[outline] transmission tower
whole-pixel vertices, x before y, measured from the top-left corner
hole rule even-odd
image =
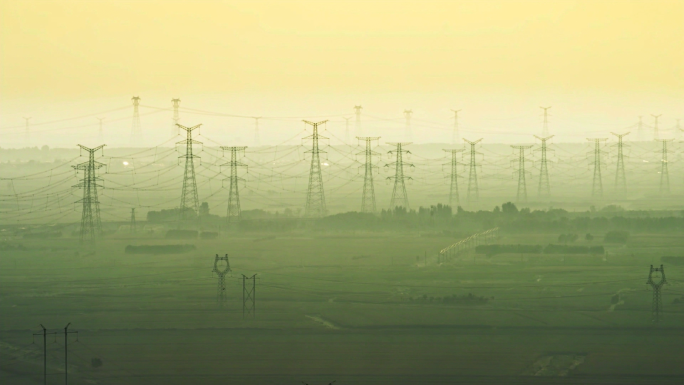
[[[306,152],[312,154],[311,161],[309,181],[307,192],[307,199],[305,209],[305,217],[322,217],[326,215],[326,207],[320,159],[320,153],[326,153],[319,149],[319,139],[329,139],[318,134],[318,126],[327,122],[327,120],[318,122],[303,121],[313,127],[313,134],[303,139],[312,139],[312,149]]]
[[[259,126],[259,119],[261,119],[261,117],[253,117],[253,118],[255,121],[255,136],[254,143],[255,141],[255,146],[259,146],[261,145],[260,141]]]
[[[644,126],[642,118],[642,116],[639,116],[639,120],[637,126],[637,130],[638,140],[640,141],[644,141],[645,139],[644,130]]]
[[[130,233],[132,234],[136,234],[137,230],[136,222],[135,209],[136,208],[131,208],[130,226]]]
[[[350,117],[344,117],[345,121],[345,144],[349,144],[350,137],[349,126],[349,120],[352,118]]]
[[[623,147],[624,149],[623,137],[631,134],[628,132],[623,134],[619,134],[612,132],[611,133],[618,138],[618,142],[616,145],[618,151],[617,154],[617,166],[614,187],[616,194],[619,190],[624,194],[627,190],[624,164]]]
[[[82,213],[79,236],[80,243],[83,244],[85,241],[94,242],[97,236],[102,235],[102,228],[100,216],[99,202],[97,190],[97,187],[104,187],[98,183],[103,180],[97,176],[96,170],[106,165],[102,163],[95,161],[95,152],[106,146],[104,144],[94,148],[88,148],[79,144],[82,151],[87,151],[89,156],[88,161],[71,167],[78,171],[83,171],[84,175],[78,184],[74,186],[83,189],[83,198],[76,203],[82,202]]]
[[[186,131],[186,139],[175,144],[184,144],[186,148],[184,155],[179,156],[179,159],[184,157],[185,161],[184,177],[183,181],[181,198],[179,210],[179,228],[184,221],[191,219],[195,219],[199,220],[199,203],[194,164],[195,157],[199,159],[199,156],[193,154],[193,144],[201,144],[201,142],[192,139],[192,132],[200,127],[201,124],[191,127],[187,127],[177,124],[177,127]]]
[[[177,98],[175,98],[170,101],[172,101],[173,111],[173,116],[172,135],[179,135],[180,133],[179,125],[178,125],[180,120],[179,115],[179,105],[181,100]]]
[[[516,171],[518,175],[518,182],[517,193],[516,198],[517,202],[527,202],[526,172],[525,169],[525,150],[531,149],[534,146],[530,145],[516,145],[518,146],[511,145],[512,148],[518,150],[518,168]],[[522,201],[520,200],[522,195]]]
[[[376,213],[376,202],[374,188],[373,174],[374,170],[378,166],[373,166],[373,157],[381,154],[372,150],[372,142],[380,139],[380,137],[357,137],[357,139],[365,142],[365,152],[360,152],[356,155],[365,154],[364,173],[364,181],[362,199],[362,212],[367,213]]]
[[[223,257],[219,257],[217,253],[215,257],[214,266],[212,272],[216,273],[218,277],[217,296],[217,300],[219,307],[223,307],[227,299],[226,290],[225,277],[227,273],[232,271],[227,254]],[[218,265],[224,265],[221,267]]]
[[[99,118],[98,116],[99,125],[98,138],[101,142],[103,139],[103,122],[105,118]]]
[[[135,143],[135,141],[140,139],[141,133],[140,118],[139,111],[139,107],[140,97],[135,96],[132,97],[133,107],[133,117],[131,135],[131,143]]]
[[[251,314],[255,318],[256,300],[255,294],[256,282],[256,274],[250,277],[248,277],[243,274],[242,276],[243,290],[243,319],[247,315]],[[247,281],[251,280],[251,286]]]
[[[547,141],[554,137],[554,135],[549,136],[545,137],[533,136],[541,141],[541,147],[536,150],[541,152],[540,168],[540,172],[538,188],[538,196],[541,200],[543,198],[550,199],[551,195],[550,190],[550,184],[548,172],[547,147]]]
[[[239,222],[241,218],[241,213],[239,193],[238,185],[240,180],[244,181],[244,178],[240,178],[238,175],[238,167],[247,167],[247,165],[237,160],[239,152],[244,152],[247,147],[244,146],[240,147],[225,147],[221,146],[222,150],[231,152],[231,161],[222,165],[223,166],[230,166],[231,173],[229,178],[230,182],[228,203],[227,212],[227,223]]]
[[[659,140],[659,129],[658,125],[659,117],[663,116],[661,115],[663,114],[657,115],[650,114],[654,117],[654,140]]]
[[[668,156],[667,143],[675,139],[660,139],[656,141],[662,142],[661,159],[660,184],[659,190],[660,194],[669,194],[670,192],[669,174],[668,165]]]
[[[593,153],[594,157],[594,161],[590,163],[594,166],[592,188],[592,197],[603,198],[603,190],[601,170],[602,165],[601,162],[601,142],[607,140],[607,138],[587,138],[588,141],[594,141],[594,149]]]
[[[25,131],[24,136],[25,134],[25,141],[27,146],[31,145],[30,144],[30,121],[31,117],[24,117],[25,121]]]
[[[542,135],[543,137],[547,137],[549,136],[548,123],[548,115],[549,117],[548,110],[552,107],[551,106],[547,107],[539,107],[544,110],[543,115],[543,124]]]
[[[662,302],[661,293],[662,286],[666,284],[666,279],[664,270],[664,266],[661,264],[659,268],[654,268],[653,265],[650,266],[649,275],[647,282],[653,289],[652,316],[652,322],[656,324],[660,322],[661,318],[661,314],[663,310],[663,306]],[[659,277],[654,277],[654,273],[660,273],[660,279],[657,283],[654,279]]]
[[[361,114],[362,106],[360,105],[356,105],[355,107],[354,105],[355,115],[355,120],[356,124],[355,126],[356,132],[356,136],[360,136],[362,135],[361,128]]]
[[[479,200],[479,190],[477,176],[477,168],[476,157],[478,153],[475,148],[476,145],[484,139],[481,138],[475,141],[470,141],[464,138],[463,140],[470,145],[470,154],[469,171],[469,175],[467,193],[467,199],[468,203],[475,202]]]
[[[452,208],[457,208],[460,204],[460,198],[458,184],[458,165],[461,164],[458,160],[458,153],[463,152],[465,149],[444,149],[442,150],[448,153],[451,153],[451,162],[443,164],[446,165],[450,165],[451,168],[450,173],[450,182],[449,203]]]
[[[412,110],[406,110],[405,108],[404,112],[405,120],[405,133],[407,140],[412,140],[411,119],[412,114]]]
[[[402,149],[403,147],[412,143],[408,142],[397,142],[395,143],[386,143],[388,144],[396,146],[396,150],[387,151],[390,155],[395,154],[396,158],[395,162],[386,164],[385,167],[389,167],[391,165],[395,165],[395,173],[394,177],[387,177],[388,180],[394,179],[394,185],[390,205],[390,210],[393,210],[397,207],[402,207],[408,210],[410,208],[405,184],[405,180],[412,180],[412,178],[404,175],[404,166],[405,164],[410,167],[414,167],[414,164],[404,163],[403,158],[405,154],[410,154],[410,151]]]
[[[454,113],[454,123],[452,135],[452,144],[454,145],[458,143],[460,137],[459,132],[458,113],[462,110],[452,110]]]

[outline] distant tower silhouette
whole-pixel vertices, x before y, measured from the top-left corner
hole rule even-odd
[[[79,240],[81,244],[87,241],[94,243],[96,238],[102,234],[102,226],[100,216],[99,202],[97,188],[103,186],[98,184],[102,179],[97,176],[96,170],[106,165],[102,163],[95,161],[95,152],[106,146],[104,144],[94,148],[88,148],[79,144],[81,150],[88,152],[89,157],[88,161],[71,167],[78,171],[83,171],[84,175],[79,184],[72,186],[83,189],[83,198],[76,203],[82,202],[82,214],[79,235]]]
[[[660,139],[656,141],[662,142],[661,159],[660,181],[660,185],[659,190],[660,194],[670,194],[670,186],[668,164],[668,154],[667,143],[675,139]]]
[[[470,141],[464,138],[463,140],[470,145],[470,150],[469,175],[467,193],[467,199],[468,203],[476,202],[479,201],[479,189],[477,175],[477,168],[476,157],[478,153],[475,148],[476,145],[484,139],[481,138],[475,141]]]
[[[548,137],[549,135],[548,122],[548,110],[552,107],[550,106],[548,107],[539,107],[544,110],[543,115],[543,122],[542,137]]]
[[[345,144],[348,144],[349,146],[350,142],[349,121],[352,118],[350,117],[344,117],[345,121]]]
[[[638,140],[640,141],[644,141],[645,139],[644,126],[642,118],[642,116],[639,116],[639,120],[637,124],[637,132]]]
[[[373,165],[373,157],[381,154],[372,150],[372,142],[381,138],[379,137],[357,137],[357,139],[365,142],[365,151],[356,155],[365,154],[364,173],[364,180],[362,198],[362,212],[367,213],[376,213],[376,202],[374,189],[373,172],[378,167]]]
[[[593,175],[592,190],[592,197],[597,198],[603,198],[603,190],[601,170],[602,166],[601,156],[601,142],[607,140],[607,138],[598,138],[594,139],[590,138],[587,138],[588,141],[594,142],[594,149],[593,151],[594,159],[592,163],[594,167]]]
[[[100,118],[98,117],[99,124],[98,137],[99,141],[102,141],[103,139],[103,122],[105,118]]]
[[[625,170],[624,163],[623,147],[624,148],[623,138],[631,133],[629,132],[623,134],[619,134],[612,132],[618,139],[618,143],[616,145],[618,151],[617,154],[617,166],[614,187],[616,193],[621,192],[619,193],[625,194],[627,191]]]
[[[261,119],[261,117],[253,117],[253,118],[255,121],[255,134],[254,138],[255,146],[260,146],[261,144],[260,140],[259,125],[259,119]]]
[[[180,134],[180,130],[179,121],[180,121],[179,114],[179,105],[181,101],[180,99],[176,98],[175,98],[170,101],[172,101],[173,111],[173,116],[172,135],[178,135]]]
[[[527,202],[526,174],[525,167],[525,150],[531,149],[534,146],[530,145],[523,146],[519,145],[517,146],[511,145],[511,147],[518,150],[518,168],[516,171],[518,175],[518,183],[516,199],[517,202]]]
[[[443,165],[450,165],[450,184],[449,201],[449,205],[453,208],[460,206],[460,198],[458,184],[458,166],[461,162],[458,162],[458,153],[463,152],[465,149],[443,149],[443,151],[451,154],[451,161]]]
[[[664,266],[661,264],[659,268],[655,268],[651,264],[647,283],[653,288],[652,316],[652,322],[658,324],[661,319],[661,315],[663,308],[661,295],[661,291],[662,287],[667,283],[664,271]],[[660,279],[657,283],[654,279],[659,277],[654,277],[654,273],[660,273]]]
[[[244,178],[240,178],[238,175],[238,167],[247,167],[247,165],[237,160],[238,154],[240,152],[244,152],[247,147],[244,146],[240,147],[225,147],[221,146],[222,150],[231,152],[231,161],[222,165],[223,166],[230,166],[230,178],[226,178],[230,180],[229,194],[227,212],[227,219],[228,223],[239,222],[241,218],[241,211],[238,185],[240,180],[244,181]]]
[[[313,127],[313,134],[303,139],[312,139],[312,149],[306,152],[312,154],[311,161],[309,180],[307,191],[307,199],[305,209],[305,217],[322,217],[326,215],[327,211],[323,183],[320,157],[319,153],[326,153],[319,149],[319,139],[329,139],[318,134],[318,126],[327,122],[327,120],[316,122],[312,122],[304,120],[305,123]]]
[[[186,131],[186,139],[175,144],[184,144],[186,148],[185,153],[178,158],[185,158],[185,165],[184,174],[179,212],[179,227],[186,221],[191,219],[195,220],[199,220],[199,202],[194,165],[194,160],[200,157],[193,154],[193,144],[202,144],[192,139],[192,132],[200,127],[201,123],[192,127],[187,127],[177,124],[178,128]]]
[[[356,132],[356,136],[362,136],[361,123],[361,111],[363,107],[360,105],[356,105],[355,107],[354,105],[355,115],[355,124],[356,122],[355,128]]]
[[[217,253],[215,257],[214,266],[212,272],[216,273],[218,277],[217,294],[217,301],[220,307],[222,308],[227,300],[226,286],[225,282],[225,278],[226,274],[232,271],[227,254],[223,257],[219,257]]]
[[[659,127],[658,125],[659,117],[663,116],[661,115],[663,114],[657,115],[650,114],[654,117],[654,130],[653,132],[654,136],[654,140],[658,140],[660,139],[659,132]]]
[[[412,140],[412,136],[411,121],[412,110],[406,110],[405,108],[404,112],[405,120],[406,127],[405,125],[405,133],[407,140],[411,141]]]
[[[140,140],[141,132],[140,118],[139,109],[139,103],[141,98],[137,96],[132,97],[133,107],[133,117],[131,135],[131,144],[135,144],[136,142]]]
[[[137,233],[137,229],[135,212],[135,208],[131,208],[130,228],[130,233],[133,235]]]
[[[457,144],[460,140],[459,126],[458,117],[458,113],[462,110],[452,110],[454,113],[454,123],[452,135],[452,143],[453,145]]]
[[[533,136],[541,141],[541,147],[536,150],[541,152],[540,167],[540,172],[538,188],[538,199],[550,199],[551,195],[550,188],[550,182],[548,172],[548,165],[547,154],[548,150],[547,145],[547,141],[554,137],[553,135],[546,137]]]
[[[30,121],[31,117],[24,117],[25,121],[25,131],[24,133],[26,146],[29,146],[30,144]]]
[[[395,154],[396,158],[395,162],[386,164],[385,167],[393,165],[395,166],[395,173],[394,177],[387,177],[388,180],[394,179],[394,185],[390,205],[390,210],[393,210],[397,207],[402,207],[409,211],[410,207],[405,184],[405,180],[411,180],[411,177],[405,176],[404,171],[404,164],[410,167],[414,167],[414,164],[404,163],[404,154],[410,154],[410,151],[403,149],[403,147],[412,143],[408,142],[397,142],[395,143],[387,143],[387,144],[396,146],[395,150],[388,151],[388,154]]]

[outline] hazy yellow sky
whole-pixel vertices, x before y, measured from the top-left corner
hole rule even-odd
[[[408,101],[418,103],[424,94],[431,101],[457,92],[461,101],[468,95],[494,101],[499,95],[533,96],[529,109],[549,103],[563,95],[613,95],[630,107],[654,101],[672,101],[663,112],[672,114],[684,99],[684,0],[616,1],[515,1],[511,0],[447,1],[332,1],[204,1],[198,0],[76,1],[0,0],[0,98],[6,106],[33,101],[49,102],[111,98],[127,99],[140,93],[145,101],[155,94],[167,105],[170,97],[195,95],[262,95],[274,103],[294,95],[337,95],[340,106],[364,102],[367,95],[413,95]],[[397,98],[397,110],[410,106]],[[632,117],[652,111],[633,111]]]

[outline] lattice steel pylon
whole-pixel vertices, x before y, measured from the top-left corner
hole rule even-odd
[[[516,200],[518,202],[527,202],[526,172],[525,169],[525,150],[531,149],[534,146],[530,145],[511,145],[511,148],[518,150],[518,169],[515,171],[518,175],[518,182]]]
[[[186,131],[186,139],[175,144],[184,144],[186,148],[184,155],[179,156],[179,159],[184,157],[185,161],[184,176],[179,210],[178,227],[180,228],[184,221],[192,219],[199,220],[199,202],[194,164],[194,160],[200,157],[193,154],[193,144],[201,144],[203,143],[192,139],[192,132],[202,126],[200,124],[191,127],[187,127],[177,124],[178,128]]]
[[[133,116],[131,134],[131,143],[135,143],[140,140],[141,132],[140,118],[139,109],[140,98],[141,97],[137,96],[132,97],[133,107]]]
[[[614,185],[614,189],[617,194],[619,192],[623,194],[627,193],[626,177],[624,163],[624,157],[623,150],[624,146],[623,139],[626,136],[630,134],[630,131],[623,134],[619,134],[612,132],[610,133],[618,138],[618,142],[615,146],[617,147],[617,158],[616,173]]]
[[[539,107],[544,110],[543,115],[543,120],[542,137],[547,137],[549,136],[548,123],[548,115],[549,117],[548,110],[552,107],[550,106],[548,107]]]
[[[405,131],[406,139],[410,141],[413,139],[411,124],[411,117],[413,112],[410,110],[405,109],[404,111],[405,121]]]
[[[25,138],[25,142],[27,146],[30,145],[30,121],[31,117],[24,117],[25,121],[25,129],[24,134]]]
[[[594,142],[594,148],[593,153],[594,157],[594,161],[590,163],[594,166],[592,186],[592,197],[597,198],[603,198],[603,189],[601,169],[602,168],[601,153],[601,142],[607,140],[607,138],[587,138],[588,141]]]
[[[131,213],[129,229],[131,234],[133,235],[137,233],[137,228],[135,212],[135,208],[131,208]]]
[[[217,293],[216,296],[219,307],[223,307],[227,299],[225,279],[226,274],[232,271],[229,261],[228,254],[223,257],[219,257],[217,253],[215,257],[214,266],[212,272],[216,273],[218,277]],[[225,266],[218,266],[223,265]]]
[[[173,114],[172,135],[178,135],[180,134],[179,123],[180,119],[179,114],[179,105],[181,101],[179,98],[175,98],[171,100],[172,102]]]
[[[469,153],[470,157],[469,166],[469,174],[467,192],[467,199],[468,203],[475,202],[479,201],[479,189],[477,175],[477,168],[476,157],[478,153],[475,148],[476,145],[484,139],[481,138],[475,141],[470,141],[464,138],[463,140],[470,145],[470,149]]]
[[[652,322],[658,324],[662,318],[661,314],[663,310],[661,291],[662,287],[667,283],[664,270],[664,266],[661,264],[659,268],[654,268],[652,264],[650,267],[649,274],[647,282],[653,289],[652,315]],[[654,279],[659,277],[654,277],[654,273],[660,273],[660,280],[656,282]]]
[[[450,182],[449,201],[449,205],[453,208],[457,208],[460,204],[460,197],[458,185],[458,165],[463,163],[458,162],[458,153],[463,152],[465,149],[442,149],[446,152],[451,154],[451,161],[442,165],[450,165]]]
[[[242,274],[243,292],[243,319],[247,315],[251,315],[255,318],[256,302],[256,274],[250,277],[248,277]],[[247,281],[251,280],[251,288]]]
[[[654,128],[653,126],[654,131],[653,132],[654,136],[654,140],[660,140],[659,131],[659,125],[658,127],[659,117],[663,116],[661,115],[663,114],[658,115],[655,115],[651,114],[652,117],[654,117]]]
[[[349,124],[349,119],[350,121],[351,117],[343,117],[344,120],[345,118],[345,144],[350,144],[350,139]]]
[[[396,146],[396,149],[388,151],[389,155],[395,154],[396,159],[395,162],[386,164],[385,167],[393,165],[395,166],[395,175],[392,177],[387,177],[387,181],[394,179],[394,185],[390,203],[390,210],[393,210],[397,207],[401,207],[409,211],[410,207],[407,192],[405,184],[405,180],[412,180],[411,176],[405,176],[404,171],[404,164],[410,167],[414,167],[414,165],[409,163],[405,163],[403,159],[405,154],[407,155],[412,153],[410,151],[403,149],[403,146],[410,145],[412,142],[398,142],[390,143],[388,142],[387,144]]]
[[[98,137],[99,141],[102,141],[103,139],[103,122],[105,118],[100,118],[98,117],[99,124]]]
[[[253,118],[255,121],[255,133],[254,140],[255,146],[260,146],[261,144],[260,140],[259,125],[259,119],[261,119],[261,117],[253,117]]]
[[[303,139],[312,139],[312,149],[306,152],[312,154],[311,161],[309,181],[307,191],[307,197],[305,209],[305,216],[311,218],[317,218],[325,216],[327,212],[323,183],[320,157],[320,153],[326,153],[319,149],[319,139],[329,139],[318,134],[318,126],[327,122],[327,120],[316,122],[312,122],[304,120],[305,123],[313,127],[313,134]]]
[[[378,167],[373,165],[373,156],[377,156],[381,154],[372,150],[372,142],[380,139],[380,137],[357,137],[358,140],[365,142],[365,151],[357,153],[358,156],[362,154],[365,156],[364,171],[364,182],[363,187],[361,211],[365,213],[376,213],[376,200],[375,198],[373,172]]]
[[[224,166],[230,166],[230,177],[228,178],[230,182],[229,187],[229,192],[227,212],[227,222],[230,223],[239,222],[241,218],[241,211],[238,184],[239,186],[239,181],[244,181],[244,178],[238,177],[238,167],[247,167],[247,164],[237,161],[239,151],[240,152],[244,152],[247,147],[245,146],[238,147],[234,146],[230,147],[222,147],[220,148],[225,151],[230,151],[231,155],[231,161],[221,165]]]
[[[355,124],[356,136],[362,136],[361,127],[361,110],[364,108],[360,105],[356,105],[355,107],[354,105],[355,115]]]
[[[458,113],[462,110],[452,110],[454,113],[454,122],[452,134],[452,145],[454,145],[458,143],[460,138],[459,126],[458,117]]]
[[[661,157],[660,183],[659,190],[660,194],[670,194],[670,185],[668,165],[668,154],[667,143],[675,140],[673,139],[660,139],[656,141],[662,142]]]
[[[74,186],[83,189],[83,198],[76,203],[82,202],[82,212],[79,236],[79,242],[82,244],[87,241],[94,243],[97,237],[102,234],[102,229],[97,188],[102,186],[99,182],[103,180],[97,176],[96,170],[106,165],[102,163],[95,161],[95,152],[106,146],[104,144],[94,148],[89,148],[79,144],[80,150],[87,151],[89,156],[88,161],[71,167],[78,171],[83,171],[84,176],[78,184]]]
[[[548,153],[547,141],[554,137],[554,135],[549,136],[545,137],[533,136],[541,141],[541,147],[535,151],[541,151],[540,167],[540,171],[538,187],[538,192],[537,194],[539,199],[550,199],[551,195],[550,188],[550,182],[548,172],[548,166],[547,151]]]

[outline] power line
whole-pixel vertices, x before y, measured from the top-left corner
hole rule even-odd
[[[406,139],[410,141],[412,141],[413,138],[411,126],[411,122],[412,110],[408,110],[406,109],[404,110],[405,122],[405,131]]]
[[[259,125],[259,119],[261,119],[261,117],[256,117],[252,118],[255,120],[255,134],[254,138],[255,146],[260,146],[261,144],[260,140]]]

